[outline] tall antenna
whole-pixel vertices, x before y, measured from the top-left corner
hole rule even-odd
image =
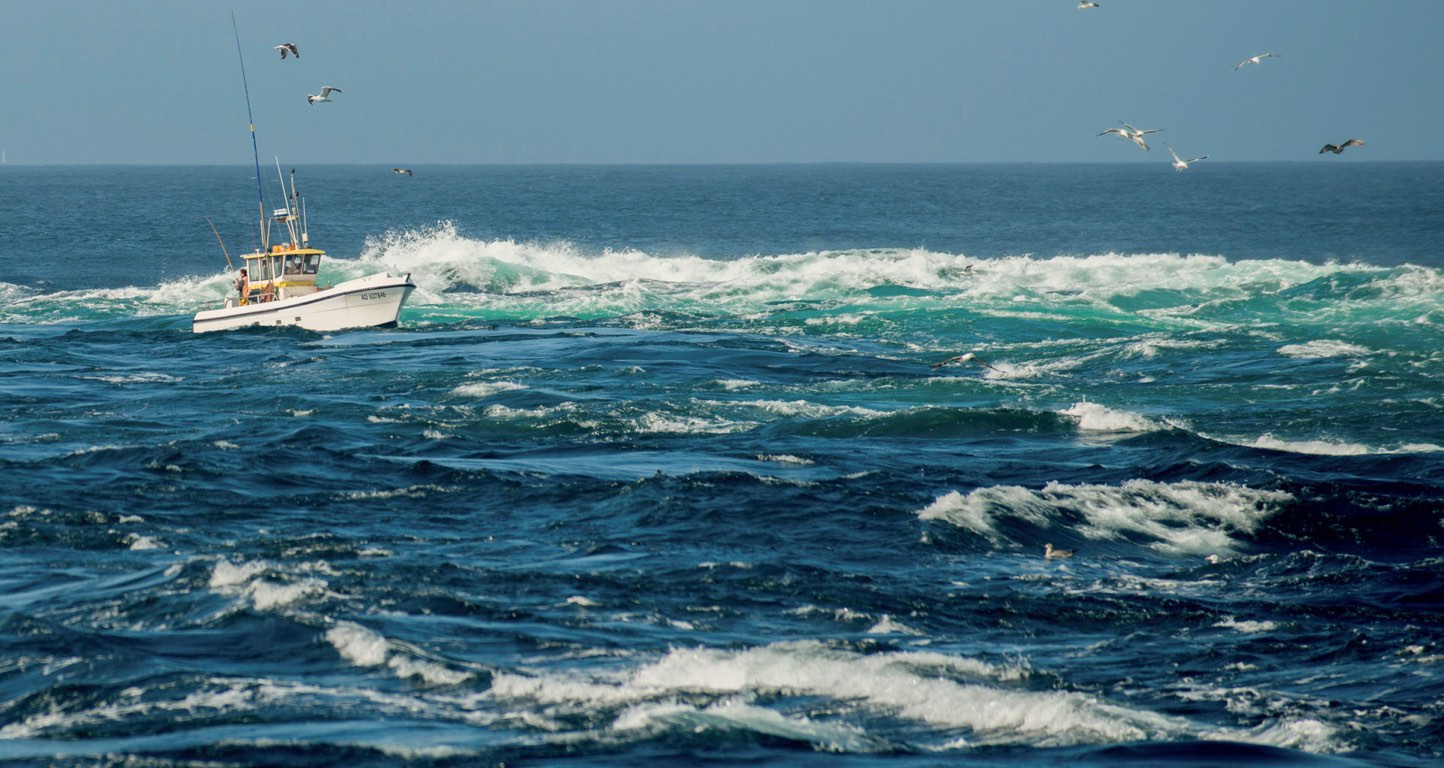
[[[242,75],[246,101],[249,127],[253,146],[253,156],[255,164],[255,177],[257,181],[259,214],[262,233],[262,251],[268,247],[265,223],[265,209],[263,188],[259,166],[259,159],[248,86],[244,65],[244,61],[234,11],[231,12],[235,36]]]

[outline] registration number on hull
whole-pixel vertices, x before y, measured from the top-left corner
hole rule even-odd
[[[365,301],[384,299],[388,296],[385,291],[380,291],[378,292],[363,292],[359,294],[360,300]]]

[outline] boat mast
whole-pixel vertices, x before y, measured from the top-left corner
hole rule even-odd
[[[243,80],[249,127],[253,146],[253,155],[255,166],[255,177],[257,181],[259,224],[261,232],[261,252],[269,251],[269,228],[266,223],[263,187],[259,166],[259,160],[256,137],[243,56],[234,11],[232,11],[233,31],[235,35],[237,49]]]

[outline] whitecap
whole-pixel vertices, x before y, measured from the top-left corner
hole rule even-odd
[[[1283,346],[1278,349],[1279,354],[1290,357],[1301,358],[1360,357],[1369,355],[1373,352],[1366,347],[1337,340],[1314,340],[1300,344],[1292,344]]]
[[[1162,428],[1159,424],[1139,414],[1122,410],[1117,410],[1095,403],[1085,401],[1076,403],[1061,413],[1077,420],[1079,429],[1086,431],[1107,432],[1128,432],[1143,433],[1156,431]]]
[[[458,386],[451,391],[453,395],[481,398],[485,398],[504,392],[526,389],[525,385],[518,383],[506,381],[495,381],[493,382],[478,382],[465,384]]]
[[[383,636],[358,624],[347,621],[339,621],[325,633],[328,642],[346,659],[359,666],[377,666],[385,663],[388,654],[386,641]]]
[[[1065,520],[1081,518],[1077,533],[1092,539],[1117,539],[1136,536],[1151,540],[1149,546],[1164,553],[1202,555],[1234,551],[1233,533],[1249,534],[1293,497],[1286,492],[1257,490],[1231,484],[1184,481],[1175,484],[1133,479],[1120,485],[1069,485],[1053,482],[1038,490],[1015,486],[997,486],[976,489],[965,496],[953,490],[917,513],[922,520],[942,520],[1001,543],[1005,540],[997,522],[1007,518],[1046,528]]]

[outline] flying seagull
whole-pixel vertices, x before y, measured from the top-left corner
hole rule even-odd
[[[410,169],[400,168],[392,168],[393,172],[399,175],[403,175],[412,176],[414,172]]]
[[[1172,164],[1176,171],[1180,172],[1188,169],[1189,165],[1193,163],[1207,158],[1207,155],[1192,158],[1186,161],[1179,158],[1165,140],[1164,145],[1173,157],[1173,162]]]
[[[1249,64],[1256,64],[1260,63],[1262,59],[1279,56],[1278,54],[1270,53],[1265,53],[1247,58],[1239,63],[1232,72],[1236,72],[1241,68]]]
[[[972,352],[960,355],[935,363],[931,364],[930,368],[937,369],[955,363],[975,362],[990,369],[1002,372],[998,368],[976,357]]]
[[[1143,137],[1147,134],[1157,132],[1164,129],[1139,130],[1125,122],[1120,121],[1126,128],[1110,128],[1096,135],[1100,136],[1115,133],[1128,140],[1132,141],[1144,150],[1148,152],[1149,148]]]
[[[1329,144],[1325,144],[1319,151],[1320,154],[1327,152],[1332,152],[1339,155],[1345,148],[1352,146],[1361,146],[1365,144],[1365,141],[1356,138],[1352,138],[1339,145]]]
[[[1086,10],[1100,7],[1099,4],[1090,0],[1080,0],[1078,7],[1079,10]]]
[[[274,46],[280,53],[281,59],[285,59],[288,53],[294,57],[299,58],[299,53],[298,48],[294,43],[287,42]]]
[[[331,102],[330,94],[333,92],[342,93],[341,89],[330,86],[323,86],[318,94],[307,94],[307,100],[309,104]]]

